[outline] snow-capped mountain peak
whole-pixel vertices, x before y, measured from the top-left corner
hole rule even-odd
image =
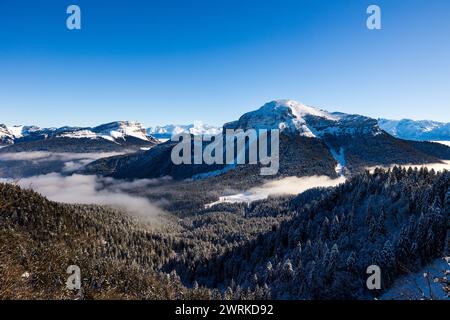
[[[148,136],[145,128],[141,123],[132,121],[116,121],[97,126],[92,128],[88,127],[85,128],[81,127],[63,127],[56,130],[56,137],[67,138],[79,138],[100,139],[104,139],[115,142],[117,140],[125,140],[129,137],[131,137],[146,141],[150,141],[153,137]]]
[[[142,140],[149,140],[146,129],[141,123],[133,121],[117,121],[98,126],[92,129],[94,133],[103,138],[109,139],[111,138],[115,140],[118,139],[126,139],[126,137],[133,137]]]
[[[19,139],[36,133],[40,133],[44,131],[47,132],[55,131],[57,129],[55,128],[51,128],[43,129],[39,127],[35,126],[15,125],[13,126],[9,126],[8,129],[14,137],[15,139]]]
[[[15,137],[13,138],[19,138],[23,137],[23,131],[25,126],[21,125],[15,125],[17,126],[8,127],[9,132]]]
[[[335,112],[331,113],[319,108],[313,107],[291,100],[276,100],[266,104],[255,111],[249,112],[241,116],[239,120],[225,124],[223,128],[236,129],[279,129],[284,133],[310,137],[320,137],[327,134],[335,135],[352,134],[360,133],[363,134],[377,134],[381,133],[376,120],[362,116]]]
[[[266,104],[259,109],[263,112],[284,112],[285,109],[289,109],[292,114],[295,118],[299,120],[308,115],[313,116],[324,118],[335,121],[339,120],[339,118],[333,115],[328,112],[315,107],[305,105],[305,104],[298,102],[294,100],[284,99],[279,100],[275,100]]]

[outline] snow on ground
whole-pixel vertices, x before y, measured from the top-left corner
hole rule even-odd
[[[102,138],[106,140],[108,140],[114,142],[115,142],[115,140],[112,136],[104,135],[100,135],[100,138]]]
[[[91,138],[89,139],[97,138],[97,134],[93,132],[90,130],[79,130],[77,131],[64,133],[57,135],[60,137],[80,139],[85,138]]]
[[[331,153],[333,157],[337,162],[337,164],[335,168],[336,173],[340,176],[344,176],[345,175],[346,167],[346,162],[344,154],[344,149],[341,147],[338,154],[331,146],[328,146]]]
[[[117,139],[123,139],[128,136],[134,137],[138,139],[144,140],[148,140],[148,137],[142,132],[138,130],[140,129],[135,127],[127,128],[129,127],[124,127],[117,130],[113,130],[109,131],[109,134],[112,138]],[[107,133],[106,136],[108,136]]]
[[[430,141],[433,142],[443,144],[450,147],[450,141]]]
[[[120,129],[122,130],[115,131],[122,134],[122,138],[124,136],[130,136],[143,140],[148,140],[148,138],[145,132],[146,132],[145,128],[141,125],[137,123],[135,123],[134,126],[127,127],[127,126],[124,127]]]
[[[217,204],[224,203],[250,203],[254,201],[266,199],[270,196],[289,195],[296,195],[313,188],[320,187],[333,187],[345,182],[346,178],[342,176],[336,179],[332,179],[327,176],[317,176],[303,177],[299,178],[294,176],[295,177],[288,177],[278,180],[268,182],[261,186],[253,188],[245,192],[233,195],[220,197],[218,201],[205,205],[207,209]]]
[[[11,132],[11,133],[14,137],[15,138],[19,138],[23,137],[23,133],[22,133],[24,126],[22,125],[18,125],[16,126],[10,126],[6,128]]]
[[[407,168],[411,167],[414,168],[416,167],[419,168],[425,167],[429,169],[429,170],[433,169],[436,171],[450,170],[450,161],[448,160],[443,160],[442,163],[438,163],[420,164],[404,164],[400,165],[396,164],[393,164],[389,166],[379,166],[367,167],[366,169],[372,172],[377,168],[386,168],[384,169],[392,168],[395,166],[399,166]]]
[[[313,107],[304,105],[304,104],[297,102],[293,100],[280,100],[276,102],[280,105],[284,105],[288,106],[291,110],[292,114],[298,119],[299,119],[307,115],[312,115],[328,119],[329,120],[336,121],[340,119],[338,117],[331,114],[326,111]]]
[[[441,258],[437,259],[428,266],[424,268],[419,272],[406,275],[395,281],[393,285],[381,296],[380,300],[418,300],[422,299],[445,300],[450,299],[444,291],[441,284],[434,279],[437,278],[441,278],[445,276],[446,272],[450,273],[450,257],[448,257],[448,262],[444,259]]]

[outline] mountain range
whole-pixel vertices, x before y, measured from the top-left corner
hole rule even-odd
[[[395,137],[407,140],[424,141],[450,141],[450,123],[441,122],[429,120],[409,120],[411,119],[393,120],[380,118],[378,122],[379,127],[386,132]],[[195,122],[194,124],[186,125],[169,125],[152,127],[148,128],[147,132],[156,138],[161,139],[168,139],[173,135],[187,132],[196,135],[201,134],[214,135],[219,133],[222,131],[222,127],[208,125],[201,122]],[[339,116],[339,113],[334,113],[331,117],[335,117]],[[309,107],[310,112],[315,108]]]
[[[103,142],[106,140],[125,147],[135,144],[138,142],[145,145],[148,143],[153,144],[159,142],[155,139],[162,141],[169,139],[174,135],[184,133],[189,133],[193,135],[208,135],[212,136],[220,133],[223,128],[208,125],[198,121],[188,125],[168,125],[145,128],[141,123],[132,121],[117,121],[93,127],[76,127],[66,126],[58,128],[53,127],[49,128],[41,128],[37,126],[27,126],[23,125],[7,126],[4,124],[0,124],[0,146],[7,146],[27,142],[41,141],[55,139],[79,139],[72,142],[74,143],[83,139],[90,139],[90,141]]]
[[[193,135],[208,135],[213,136],[221,133],[223,127],[209,125],[199,121],[186,125],[171,124],[146,128],[141,123],[132,121],[117,121],[93,127],[71,127],[71,126],[44,128],[22,125],[8,126],[0,123],[0,147],[25,142],[44,140],[55,138],[88,139],[98,140],[103,139],[123,145],[127,140],[137,139],[154,143],[156,138],[163,141],[169,139],[174,135],[182,133],[189,133]],[[329,113],[320,109],[303,105],[291,100],[279,100],[272,103],[291,105],[294,116],[291,122],[277,121],[280,117],[279,113],[275,113],[268,117],[264,113],[271,112],[271,103],[267,104],[257,112],[248,112],[241,121],[247,121],[246,128],[255,128],[254,123],[264,128],[276,128],[278,123],[284,132],[291,131],[297,132],[301,135],[311,137],[316,136],[301,117],[310,114],[330,120],[350,121],[349,115],[337,112]],[[382,118],[377,120],[379,128],[395,137],[407,140],[424,141],[450,141],[450,123],[446,123],[429,120],[412,120],[408,119],[392,120]],[[323,127],[318,134],[323,134],[330,130],[336,130],[332,125],[329,129]],[[351,129],[361,127],[355,122],[353,126],[349,123],[346,127]],[[224,125],[233,128],[233,122]],[[354,115],[353,120],[363,119]]]
[[[450,141],[450,123],[446,123],[427,120],[421,120],[417,121],[408,119],[396,120],[379,119],[379,124],[382,129],[393,136],[408,140],[429,141]]]
[[[142,147],[150,147],[154,145],[158,142],[155,138],[148,134],[146,128],[141,124],[137,122],[127,121],[118,121],[104,124],[94,127],[71,127],[67,126],[59,128],[41,128],[34,126],[16,126],[8,127],[4,125],[0,125],[0,145],[8,146],[7,152],[26,151],[79,152],[116,151],[131,150],[135,151]]]
[[[219,134],[222,130],[222,128],[209,125],[205,124],[201,121],[197,121],[192,124],[186,125],[173,125],[173,124],[162,126],[151,127],[147,129],[147,133],[158,139],[170,139],[174,135],[184,133],[189,133],[193,135],[208,135],[213,136]]]
[[[256,110],[246,113],[236,120],[224,124],[222,128],[210,126],[199,122],[189,125],[170,125],[146,128],[141,123],[130,121],[117,121],[93,127],[79,127],[41,128],[34,126],[11,126],[0,125],[1,154],[17,152],[43,151],[47,152],[94,153],[116,152],[120,155],[99,159],[82,168],[81,173],[97,174],[127,179],[140,178],[157,178],[169,175],[175,179],[199,178],[225,174],[229,171],[228,175],[257,175],[257,166],[237,166],[221,164],[207,165],[174,165],[170,159],[171,151],[176,142],[165,141],[174,134],[185,132],[195,135],[204,134],[223,138],[226,146],[224,129],[280,129],[280,169],[277,176],[295,176],[326,175],[332,177],[360,172],[366,168],[380,165],[437,163],[443,160],[450,160],[450,148],[440,144],[418,141],[425,137],[438,140],[445,139],[448,125],[430,121],[415,122],[408,120],[397,121],[379,120],[363,116],[338,112],[331,112],[302,104],[292,100],[277,100],[265,104]],[[8,163],[9,168],[16,165],[15,175],[20,175],[22,167],[30,167],[29,163],[16,163]],[[38,173],[47,172],[56,166],[52,165],[45,170]],[[62,162],[57,167],[62,168]],[[402,139],[409,136],[409,140]]]
[[[450,160],[450,148],[436,143],[403,140],[390,135],[380,128],[378,121],[368,117],[337,112],[332,113],[302,104],[292,100],[276,100],[268,103],[256,110],[244,114],[238,120],[224,124],[223,129],[280,129],[280,169],[277,176],[302,176],[322,174],[333,177],[344,172],[348,174],[359,172],[369,167],[380,165],[434,163],[443,160]],[[121,178],[156,178],[164,176],[171,176],[176,179],[194,178],[200,176],[209,176],[230,171],[234,174],[239,172],[244,175],[255,174],[254,166],[242,166],[232,167],[224,165],[174,165],[169,158],[175,142],[167,141],[154,147],[148,151],[137,154],[117,156],[98,160],[87,166],[87,172]],[[223,132],[222,137],[227,144]]]

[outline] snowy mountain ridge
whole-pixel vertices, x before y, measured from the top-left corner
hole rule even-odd
[[[284,133],[310,137],[320,138],[326,135],[342,135],[365,134],[377,135],[382,132],[378,125],[376,120],[364,116],[347,114],[338,112],[331,113],[321,109],[305,105],[293,100],[275,100],[264,105],[257,110],[246,113],[236,121],[230,122],[224,125],[224,129],[279,129]]]
[[[228,143],[234,143],[234,139],[227,139],[226,129],[238,130],[257,129],[280,129],[279,150],[280,167],[277,176],[298,176],[324,175],[335,178],[365,171],[367,167],[411,164],[438,163],[442,160],[450,160],[450,148],[439,144],[414,141],[404,141],[392,136],[381,129],[377,119],[359,115],[331,112],[299,103],[293,100],[276,100],[267,103],[256,110],[245,113],[238,120],[224,124],[222,131],[216,130],[224,141],[224,152]],[[82,173],[87,174],[104,175],[119,179],[130,178],[157,178],[170,175],[174,180],[191,178],[198,179],[208,179],[222,174],[229,179],[246,179],[251,175],[259,176],[259,171],[252,165],[230,166],[223,164],[203,164],[195,166],[187,164],[176,165],[171,160],[171,151],[178,141],[165,141],[142,153],[101,159],[88,165]],[[173,133],[179,133],[185,130],[191,132],[205,132],[202,125],[174,126],[149,128],[147,132],[159,139],[169,139]]]
[[[445,123],[428,120],[414,120],[406,119],[398,120],[378,119],[379,126],[388,133],[396,137],[409,140],[428,141],[434,140],[439,141],[450,141],[450,123]]]
[[[130,138],[134,138],[145,141],[155,141],[152,136],[147,134],[147,130],[141,123],[132,121],[117,121],[105,124],[94,127],[71,127],[67,126],[59,128],[41,128],[34,126],[17,125],[8,127],[4,125],[0,125],[0,143],[8,145],[18,142],[28,141],[43,140],[51,137],[54,138],[68,138],[79,139],[83,138],[92,139],[104,139],[114,142],[118,142],[126,140]]]
[[[427,120],[417,121],[406,119],[401,120],[373,119],[368,117],[337,112],[330,112],[287,99],[288,100],[275,100],[264,105],[257,110],[245,113],[238,120],[227,123],[222,128],[205,124],[199,121],[188,125],[178,125],[172,124],[145,128],[141,123],[132,121],[118,121],[105,124],[95,127],[71,127],[67,126],[59,128],[40,128],[36,126],[12,126],[0,125],[0,144],[8,145],[24,141],[46,139],[50,137],[61,138],[74,138],[103,139],[114,142],[121,141],[130,137],[145,141],[153,141],[153,138],[162,139],[169,139],[173,135],[187,132],[194,135],[216,135],[221,133],[223,129],[280,129],[283,133],[320,138],[326,135],[332,135],[336,136],[343,135],[366,134],[375,135],[380,134],[383,130],[393,136],[403,139],[421,141],[450,141],[450,124]]]

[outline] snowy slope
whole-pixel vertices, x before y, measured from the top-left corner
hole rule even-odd
[[[450,276],[450,257],[443,258],[438,258],[429,265],[418,272],[414,273],[410,273],[396,280],[392,286],[381,296],[380,300],[419,300],[423,299],[430,300],[450,300],[449,294],[444,291],[443,286],[439,279]]]
[[[8,127],[9,132],[13,135],[14,138],[19,138],[23,137],[23,133],[24,127],[25,126],[22,125],[18,126]]]
[[[8,145],[14,143],[14,137],[13,135],[4,124],[0,124],[0,145]]]
[[[442,141],[450,141],[450,123],[444,123],[427,120],[416,121],[407,119],[399,120],[395,120],[379,119],[378,122],[381,128],[388,133],[399,138],[410,140],[429,141],[433,140]]]
[[[34,126],[26,126],[20,125],[7,127],[0,124],[0,141],[4,144],[12,144],[20,142],[44,140],[48,138],[97,139],[102,139],[119,143],[130,138],[141,140],[145,142],[156,142],[152,136],[147,134],[146,128],[141,124],[137,122],[127,121],[117,121],[94,127],[73,127],[67,126],[59,128],[41,128]]]
[[[450,141],[440,140],[436,140],[434,141],[430,141],[432,142],[439,143],[450,147]]]
[[[364,116],[347,114],[335,112],[331,113],[321,109],[305,105],[293,100],[276,100],[266,104],[257,110],[245,114],[238,120],[224,125],[224,129],[279,129],[284,133],[309,137],[315,137],[319,138],[328,135],[343,135],[366,134],[376,135],[382,132],[375,120]]]
[[[16,126],[12,126],[8,127],[8,129],[11,133],[13,135],[14,139],[18,139],[29,136],[35,134],[49,133],[54,131],[57,128],[52,128],[42,129],[36,126],[35,126],[14,125]]]
[[[101,138],[118,140],[119,139],[125,139],[128,137],[133,137],[141,140],[148,141],[152,139],[152,137],[148,135],[146,129],[142,124],[138,122],[126,121],[119,121],[101,125],[94,128],[92,130],[97,136]]]

